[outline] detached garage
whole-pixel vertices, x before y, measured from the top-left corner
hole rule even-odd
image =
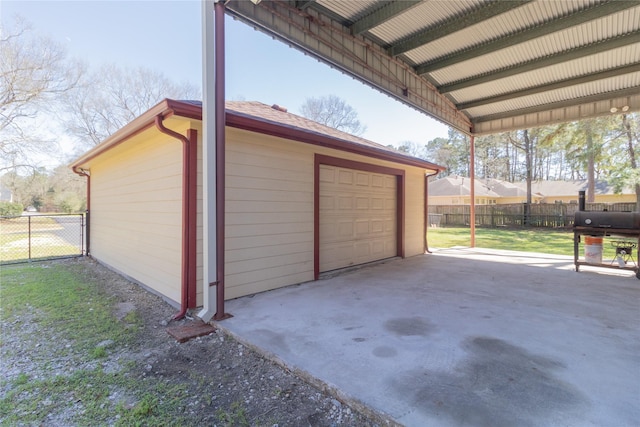
[[[224,274],[225,300],[316,279],[321,273],[388,258],[413,256],[425,253],[427,176],[437,173],[442,167],[289,113],[283,108],[255,102],[226,102],[226,138]],[[89,217],[88,252],[95,259],[186,309],[202,305],[203,281],[203,255],[201,106],[199,102],[164,100],[71,164],[74,172],[87,176]]]

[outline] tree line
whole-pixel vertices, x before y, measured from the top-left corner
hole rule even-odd
[[[62,45],[51,39],[37,35],[26,21],[17,18],[11,28],[0,28],[0,126],[0,184],[12,191],[17,202],[45,210],[67,211],[84,208],[85,191],[80,177],[73,175],[65,165],[50,171],[42,166],[43,160],[57,159],[57,165],[63,165],[103,140],[165,98],[184,99],[200,99],[200,89],[191,83],[174,83],[161,73],[140,67],[131,70],[110,63],[91,70],[88,65],[70,58]],[[475,169],[477,178],[493,178],[514,182],[540,180],[589,179],[588,198],[593,198],[593,186],[596,180],[606,180],[620,190],[626,187],[635,189],[640,211],[640,113],[625,113],[577,122],[509,132],[475,138]],[[469,175],[470,138],[450,128],[447,138],[437,138],[425,143],[408,142],[400,143],[399,150],[447,167],[441,175]],[[356,111],[336,95],[308,99],[301,108],[301,115],[332,127],[358,135],[363,133],[367,127],[359,121]],[[60,147],[64,141],[73,145],[71,152]],[[66,180],[74,185],[59,186]]]
[[[624,113],[573,122],[508,132],[475,138],[475,174],[477,178],[493,178],[511,182],[528,182],[528,203],[531,196],[530,183],[536,180],[588,180],[587,201],[593,202],[595,181],[609,182],[618,192],[627,187],[636,193],[637,210],[640,210],[640,113]],[[450,129],[447,138],[436,138],[423,145],[413,142],[401,143],[399,150],[447,167],[440,177],[455,175],[469,176],[470,137]]]
[[[182,99],[201,99],[200,88],[190,83],[174,83],[161,73],[141,67],[128,69],[110,63],[91,70],[88,64],[69,58],[64,46],[52,39],[38,35],[26,21],[17,17],[12,27],[0,27],[0,144],[0,184],[11,191],[16,204],[23,208],[32,207],[40,211],[55,212],[74,212],[86,209],[86,193],[84,179],[73,174],[65,164],[102,141],[165,98]],[[358,135],[367,129],[359,120],[356,111],[336,95],[316,98],[308,98],[301,108],[301,115],[331,127]],[[43,167],[43,161],[56,160],[59,166],[52,170]],[[73,145],[71,151],[61,149],[63,140]]]

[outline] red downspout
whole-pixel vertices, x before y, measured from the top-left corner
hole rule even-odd
[[[427,232],[429,224],[428,219],[429,219],[428,208],[428,182],[429,178],[438,174],[439,172],[437,169],[434,173],[425,175],[425,179],[424,181],[425,185],[424,192],[424,233],[424,247],[425,253],[433,253],[429,250],[428,243]]]
[[[182,242],[181,277],[181,308],[179,312],[173,316],[173,320],[179,320],[185,317],[189,306],[189,298],[190,242],[191,232],[189,211],[191,206],[190,199],[191,177],[189,161],[190,157],[191,146],[189,138],[179,133],[165,127],[163,124],[164,117],[160,114],[155,119],[156,128],[161,132],[181,141],[183,146],[182,187]],[[190,136],[194,135],[190,132]]]
[[[217,267],[216,274],[217,278],[216,295],[216,312],[213,320],[221,320],[231,317],[225,311],[225,200],[225,129],[226,125],[225,108],[225,31],[224,27],[225,11],[224,2],[219,1],[214,4],[214,27],[215,35],[214,42],[215,64],[215,95],[216,149],[216,261]]]

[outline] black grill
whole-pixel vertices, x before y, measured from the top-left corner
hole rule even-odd
[[[574,221],[574,226],[594,228],[599,230],[604,228],[617,229],[640,230],[640,213],[636,212],[620,212],[598,211],[576,211]]]
[[[584,211],[584,203],[580,203],[580,210],[575,213],[573,231],[574,229],[574,261],[577,272],[581,265],[593,265],[601,267],[631,270],[636,272],[636,277],[640,280],[640,269],[638,265],[638,260],[633,257],[633,249],[640,248],[640,212]],[[616,248],[616,259],[609,263],[605,262],[596,264],[579,259],[580,235],[587,235],[606,238],[612,236],[611,245]]]

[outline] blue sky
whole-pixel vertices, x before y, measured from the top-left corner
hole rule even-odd
[[[196,0],[173,1],[58,1],[0,0],[0,17],[3,23],[11,23],[16,13],[29,21],[36,32],[46,35],[66,46],[70,56],[83,60],[94,68],[109,62],[130,67],[144,66],[163,73],[176,82],[186,81],[201,86],[201,2]],[[226,17],[227,99],[260,101],[270,105],[276,103],[297,114],[307,97],[318,97],[333,94],[342,98],[358,112],[360,120],[368,127],[363,137],[384,144],[398,145],[404,141],[411,141],[423,144],[437,137],[446,137],[448,127],[404,105],[344,74],[244,24]]]

